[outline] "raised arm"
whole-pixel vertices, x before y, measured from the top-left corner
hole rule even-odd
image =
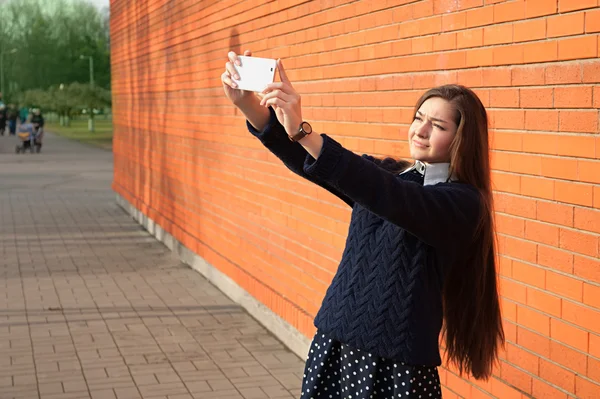
[[[226,65],[226,70],[221,77],[225,93],[232,103],[237,106],[247,119],[247,126],[250,132],[256,137],[293,172],[324,188],[340,198],[352,208],[353,202],[347,196],[315,177],[307,175],[304,171],[303,167],[307,152],[301,145],[290,141],[273,108],[262,106],[257,96],[253,93],[237,89],[235,82],[230,78],[236,74],[233,64],[237,62],[237,54],[229,52],[229,61]],[[251,56],[251,51],[245,51],[245,56]]]

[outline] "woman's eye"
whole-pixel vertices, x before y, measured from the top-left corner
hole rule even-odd
[[[434,124],[434,126],[443,131],[445,130],[443,127],[437,124]]]
[[[420,121],[423,119],[421,117],[417,116],[416,117],[415,115],[414,120],[418,120]]]

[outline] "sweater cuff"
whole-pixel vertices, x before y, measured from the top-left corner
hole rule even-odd
[[[262,131],[258,131],[247,119],[246,124],[248,129],[250,133],[256,137],[262,142],[267,142],[272,141],[275,137],[279,133],[277,128],[279,124],[274,109],[271,107],[269,107],[270,116],[267,124]]]
[[[345,149],[336,141],[325,134],[321,134],[323,140],[323,144],[318,159],[315,160],[310,154],[306,157],[304,165],[304,172],[309,175],[330,183],[335,185],[336,178],[342,174],[346,164],[344,154]]]

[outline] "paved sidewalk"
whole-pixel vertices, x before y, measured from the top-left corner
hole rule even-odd
[[[110,187],[112,175],[112,154],[47,134],[42,154],[14,154],[15,137],[0,137],[0,291],[0,379],[0,398],[46,399],[99,398],[124,399],[147,398],[298,398],[304,364],[242,309],[226,297],[199,274],[181,263],[169,250],[150,236],[117,205]]]

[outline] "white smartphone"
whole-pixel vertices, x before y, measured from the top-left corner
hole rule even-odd
[[[243,56],[237,56],[241,63],[241,66],[233,65],[241,79],[237,80],[232,77],[232,80],[237,84],[239,89],[257,92],[261,92],[265,88],[267,84],[273,83],[276,67],[276,60],[264,58]]]

